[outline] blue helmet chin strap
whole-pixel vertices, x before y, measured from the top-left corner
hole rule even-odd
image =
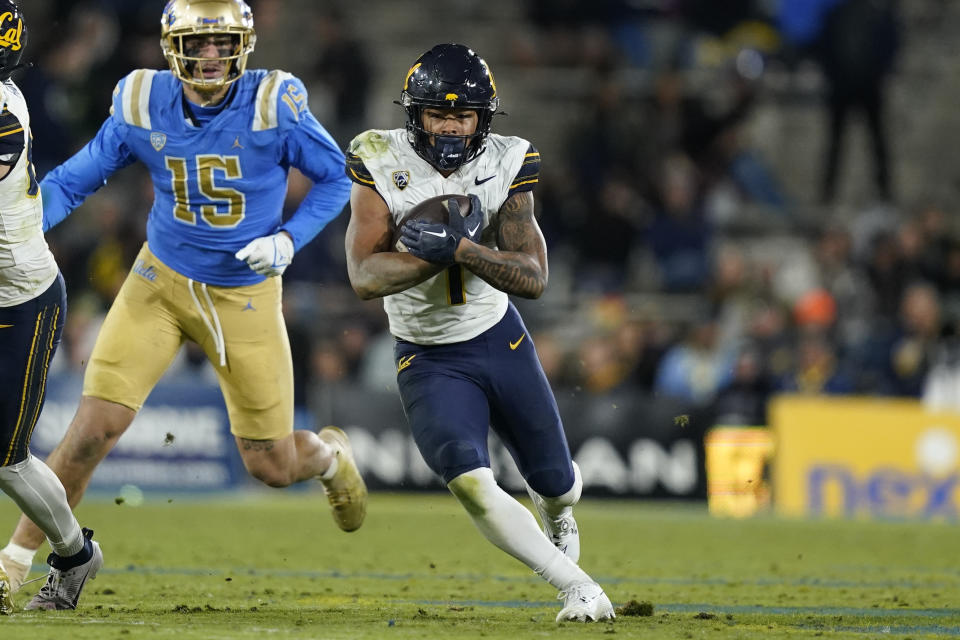
[[[434,163],[441,171],[453,170],[462,165],[465,161],[467,140],[471,136],[448,136],[436,135],[434,144],[427,147]]]

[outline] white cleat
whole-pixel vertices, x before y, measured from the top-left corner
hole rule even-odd
[[[585,622],[590,621],[596,621],[615,618],[613,607],[609,599],[598,584],[591,582],[585,582],[574,585],[565,591],[560,592],[558,599],[564,599],[564,606],[557,616],[556,622],[575,621]]]
[[[46,582],[37,595],[25,606],[25,610],[70,610],[75,609],[84,586],[88,580],[93,580],[103,564],[103,556],[99,544],[92,540],[93,531],[87,529],[83,529],[84,536],[89,542],[92,548],[91,556],[87,561],[77,566],[68,568],[58,568],[56,564],[62,564],[64,559],[52,552],[48,558],[48,563],[51,567]]]
[[[7,576],[9,591],[9,595],[15,594],[20,588],[26,579],[31,567],[15,561],[8,555],[4,552],[0,552],[0,571],[3,571]]]
[[[543,498],[528,488],[528,492],[539,515],[545,536],[563,553],[575,563],[578,563],[580,555],[580,542],[577,524],[573,516],[573,506],[564,508],[559,516],[553,517],[547,514],[543,506]]]

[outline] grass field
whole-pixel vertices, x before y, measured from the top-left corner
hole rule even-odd
[[[711,519],[703,507],[588,499],[577,510],[584,548],[580,564],[604,584],[615,606],[644,601],[654,603],[653,616],[621,615],[612,623],[557,625],[555,592],[523,566],[486,543],[450,495],[372,495],[365,527],[349,535],[335,529],[321,492],[275,492],[208,500],[150,495],[139,508],[91,498],[77,510],[84,525],[94,527],[107,563],[74,612],[19,612],[0,619],[0,638],[23,640],[124,639],[399,638],[646,638],[960,638],[960,527],[954,524],[830,521],[787,521],[766,517],[742,521]],[[9,499],[0,501],[0,543],[4,542],[17,514]],[[40,581],[28,585],[14,598],[19,607],[40,587]],[[35,564],[31,577],[39,577],[44,568]]]

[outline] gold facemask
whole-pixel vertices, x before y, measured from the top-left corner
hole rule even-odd
[[[200,90],[214,89],[228,85],[240,78],[245,71],[248,56],[254,49],[256,38],[251,10],[243,0],[170,0],[165,7],[161,19],[161,47],[173,74],[184,83]],[[217,39],[224,36],[231,38],[230,47],[218,51],[217,57],[204,57],[184,46],[193,37]],[[218,77],[205,78],[203,73],[197,73],[199,64],[222,63],[223,68]]]

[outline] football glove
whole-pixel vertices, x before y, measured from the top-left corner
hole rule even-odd
[[[404,244],[412,255],[429,262],[448,265],[455,263],[454,254],[463,235],[453,230],[450,226],[440,223],[433,223],[422,220],[408,220],[401,229],[400,241]]]
[[[474,194],[469,194],[470,204],[470,212],[466,217],[462,216],[460,210],[459,201],[452,198],[448,200],[449,220],[449,226],[456,232],[472,241],[476,242],[479,240],[483,225],[484,218],[481,204],[478,196]]]
[[[480,238],[484,220],[481,203],[477,195],[470,194],[470,213],[465,217],[461,214],[459,203],[454,197],[448,201],[449,225],[416,220],[407,221],[401,229],[401,241],[408,249],[411,254],[426,261],[442,264],[451,264],[455,263],[454,254],[461,238],[465,237],[469,240],[476,241]]]
[[[272,235],[256,238],[234,254],[238,260],[245,261],[252,270],[259,274],[267,277],[280,276],[291,262],[295,251],[293,243],[289,236],[284,231]]]

